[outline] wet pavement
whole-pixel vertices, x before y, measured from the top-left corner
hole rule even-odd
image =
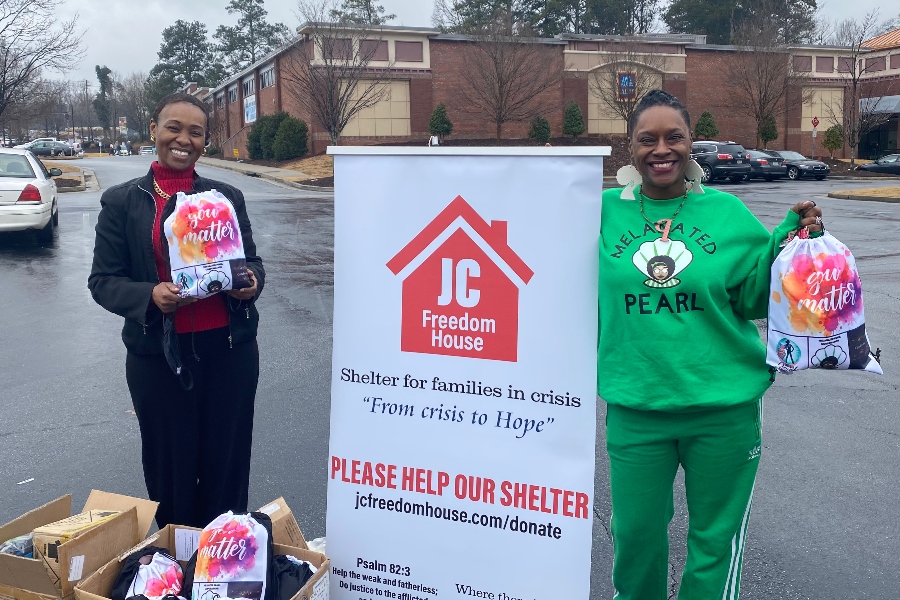
[[[797,200],[811,198],[824,207],[827,227],[856,253],[865,290],[867,326],[872,343],[883,350],[885,377],[862,373],[803,373],[780,378],[765,399],[764,443],[743,569],[742,599],[894,598],[900,586],[900,468],[897,323],[900,318],[898,275],[900,205],[825,198],[828,191],[873,186],[872,182],[826,181],[723,184],[721,188],[737,194],[771,228]],[[120,339],[121,319],[96,306],[86,289],[100,192],[61,194],[59,235],[54,245],[40,246],[30,234],[0,234],[0,476],[0,524],[62,494],[73,493],[75,506],[80,508],[91,488],[144,496],[138,429],[124,380],[124,348]],[[308,540],[324,535],[331,346],[333,207],[330,194],[308,192],[201,165],[200,173],[237,186],[244,192],[258,247],[267,267],[267,287],[260,300],[262,372],[258,394],[251,479],[251,506],[257,507],[282,494],[293,509]],[[609,508],[603,427],[599,427],[592,582],[594,598],[610,598],[611,545],[607,531]],[[85,160],[83,166],[94,171],[102,189],[145,173],[153,157],[114,157]],[[671,528],[673,574],[683,567],[686,517],[681,494],[676,493],[676,514]]]

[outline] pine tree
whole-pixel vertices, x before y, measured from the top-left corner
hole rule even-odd
[[[375,4],[376,0],[343,0],[340,8],[331,11],[331,16],[335,21],[342,22],[348,22],[372,25],[382,25],[396,18],[395,14],[384,14],[385,10],[381,5]]]
[[[586,128],[581,110],[579,106],[576,102],[572,101],[565,107],[563,131],[564,135],[573,135],[573,142],[580,135],[585,132]]]
[[[695,136],[702,139],[711,139],[718,136],[719,132],[712,114],[706,109],[701,115],[695,126]]]
[[[761,120],[758,133],[759,138],[763,144],[763,148],[766,149],[768,143],[778,138],[778,133],[777,124],[774,117],[771,114],[767,115]]]
[[[440,102],[435,108],[429,120],[429,134],[438,136],[441,142],[447,136],[451,134],[453,130],[453,125],[447,114],[445,105]]]
[[[241,16],[234,27],[220,25],[213,36],[217,41],[216,50],[228,70],[233,73],[252,65],[281,44],[289,34],[288,28],[282,23],[271,24],[266,21],[267,12],[263,5],[265,0],[231,0],[225,8],[230,15],[236,13]]]
[[[830,127],[826,130],[823,142],[823,146],[830,151],[831,158],[834,158],[834,151],[843,148],[844,144],[844,135],[843,128],[837,124]]]
[[[549,140],[551,136],[551,132],[550,125],[547,119],[541,115],[537,115],[532,119],[530,129],[528,133],[528,137],[534,139],[542,144],[546,144]]]

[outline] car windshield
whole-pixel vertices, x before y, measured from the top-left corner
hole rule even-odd
[[[34,171],[25,157],[20,155],[4,155],[0,154],[0,177],[33,178],[35,177]]]
[[[779,153],[783,158],[793,160],[808,160],[806,157],[799,153],[794,151],[779,151]]]
[[[744,152],[744,148],[740,145],[736,144],[719,144],[719,152],[733,154],[741,152]]]
[[[900,158],[900,154],[897,154],[893,155],[888,155],[881,158],[879,162],[886,163],[897,162]]]

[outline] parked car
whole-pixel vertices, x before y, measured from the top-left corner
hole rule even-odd
[[[787,169],[787,178],[794,180],[804,177],[814,177],[820,181],[830,174],[830,168],[826,163],[808,158],[799,153],[794,151],[778,150],[765,150],[766,153],[775,157],[783,158]]]
[[[764,151],[754,150],[748,150],[747,153],[751,168],[750,179],[757,177],[764,178],[767,182],[784,177],[787,173],[787,167],[781,158],[770,155]]]
[[[33,144],[37,142],[44,142],[53,141],[51,142],[60,141],[56,138],[48,137],[41,138],[37,138],[21,144],[14,146],[14,148],[18,149],[22,149],[27,148]]]
[[[151,155],[156,153],[156,151],[155,147],[151,146],[141,146],[139,149],[139,155]]]
[[[874,172],[900,175],[900,154],[890,154],[880,158],[871,163],[857,166],[855,169]]]
[[[727,178],[734,182],[738,182],[748,177],[752,171],[747,156],[747,151],[739,144],[729,141],[697,141],[692,144],[691,156],[700,166],[704,174],[702,181],[707,184],[717,178]]]
[[[58,221],[57,185],[51,178],[62,174],[61,169],[53,168],[48,171],[41,162],[29,150],[0,148],[0,232],[31,230],[37,230],[38,239],[43,242],[52,241]]]
[[[72,156],[74,151],[68,143],[57,141],[34,141],[25,148],[37,156],[50,156],[65,155]]]

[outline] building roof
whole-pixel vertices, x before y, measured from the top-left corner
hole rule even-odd
[[[900,48],[900,28],[890,31],[863,42],[863,46],[865,46],[877,50],[897,48]]]

